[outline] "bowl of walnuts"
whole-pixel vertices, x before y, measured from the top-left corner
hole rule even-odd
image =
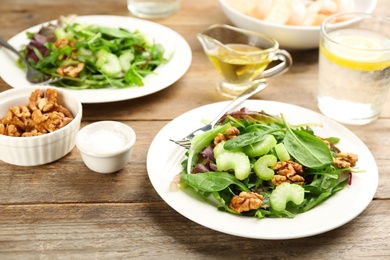
[[[57,160],[69,153],[75,147],[76,136],[79,130],[82,116],[82,104],[77,98],[65,90],[58,88],[32,88],[31,87],[10,89],[0,93],[0,160],[10,164],[22,166],[32,166],[46,164]]]

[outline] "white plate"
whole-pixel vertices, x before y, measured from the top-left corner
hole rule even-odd
[[[73,90],[68,90],[78,97],[82,103],[99,103],[124,100],[136,98],[151,94],[161,90],[171,85],[183,76],[190,66],[192,58],[192,52],[187,42],[176,32],[162,25],[148,21],[128,17],[114,16],[81,16],[77,18],[76,22],[81,23],[101,25],[112,27],[121,27],[133,31],[138,29],[152,41],[162,44],[165,49],[165,53],[164,57],[168,58],[173,54],[171,60],[167,63],[156,68],[156,74],[150,75],[144,78],[145,85],[141,87],[134,87],[122,89],[111,88],[101,89]],[[4,48],[0,48],[0,55],[1,65],[0,74],[4,81],[14,88],[18,88],[36,86],[26,80],[26,72],[16,66],[17,55]],[[8,42],[18,50],[21,50],[23,44],[28,44],[29,40],[27,39],[26,32],[35,32],[39,30],[44,23],[30,28],[22,32],[11,38]]]
[[[150,147],[147,158],[147,168],[150,180],[155,189],[165,202],[178,212],[189,219],[208,228],[232,235],[260,239],[290,239],[310,236],[322,233],[336,228],[350,221],[360,214],[370,203],[377,189],[378,183],[378,172],[376,163],[370,151],[360,139],[345,127],[318,113],[299,107],[287,104],[269,101],[248,100],[241,107],[246,107],[252,110],[263,110],[270,114],[284,114],[288,122],[293,124],[313,122],[322,123],[324,128],[313,128],[316,134],[323,137],[335,136],[342,139],[338,145],[342,151],[357,153],[359,157],[357,167],[367,170],[365,172],[354,174],[352,180],[352,185],[346,187],[319,206],[307,212],[297,215],[294,219],[282,218],[272,218],[258,219],[250,217],[238,216],[219,211],[213,206],[204,201],[194,193],[175,189],[171,185],[174,176],[181,172],[182,168],[180,164],[184,157],[184,149],[169,141],[169,139],[179,139],[202,125],[201,119],[213,120],[212,115],[215,115],[226,106],[228,102],[221,102],[203,106],[188,112],[178,117],[166,125],[155,137]]]

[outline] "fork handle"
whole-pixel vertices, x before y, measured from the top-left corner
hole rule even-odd
[[[27,62],[23,56],[12,46],[6,41],[4,39],[0,38],[0,45],[1,45],[10,50],[20,57],[23,62],[27,65]]]
[[[0,38],[0,45],[1,45],[10,50],[16,54],[20,57],[21,55],[17,50],[6,41],[4,39]]]
[[[225,115],[225,113],[241,104],[250,97],[255,94],[261,91],[267,86],[267,82],[264,80],[259,80],[257,81],[252,86],[252,87],[248,89],[241,94],[230,102],[228,106],[219,113],[210,123],[213,126],[217,123],[220,118]]]

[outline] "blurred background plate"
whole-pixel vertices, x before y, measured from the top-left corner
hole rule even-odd
[[[156,68],[155,73],[144,78],[144,86],[140,87],[133,87],[121,89],[113,88],[76,90],[65,89],[76,96],[82,103],[100,103],[124,100],[140,97],[154,93],[170,86],[182,77],[188,69],[192,60],[192,53],[190,47],[183,37],[171,29],[156,23],[145,20],[127,17],[103,15],[98,15],[94,16],[81,16],[77,18],[76,22],[90,24],[103,25],[116,28],[119,27],[133,31],[137,29],[153,42],[160,43],[165,47],[165,57],[169,59],[167,63]],[[0,75],[7,84],[14,88],[19,88],[36,86],[26,80],[26,74],[25,70],[19,68],[16,63],[17,57],[14,53],[4,48],[0,48]],[[18,50],[25,44],[29,42],[25,32],[37,32],[45,23],[30,28],[12,37],[8,42]]]
[[[253,9],[257,4],[258,0],[219,0],[219,3],[225,15],[230,21],[234,25],[240,28],[260,32],[275,38],[279,43],[282,48],[289,50],[301,50],[318,48],[320,33],[320,26],[299,26],[283,25],[264,21],[245,14],[248,10]],[[354,0],[355,4],[355,8],[354,12],[362,12],[371,13],[375,8],[378,0]]]

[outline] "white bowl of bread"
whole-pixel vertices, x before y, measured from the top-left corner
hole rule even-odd
[[[301,50],[318,48],[320,33],[320,24],[323,19],[331,14],[343,12],[361,12],[370,13],[376,8],[377,0],[219,0],[220,5],[224,13],[234,26],[241,28],[266,34],[276,39],[282,48],[290,50]]]

